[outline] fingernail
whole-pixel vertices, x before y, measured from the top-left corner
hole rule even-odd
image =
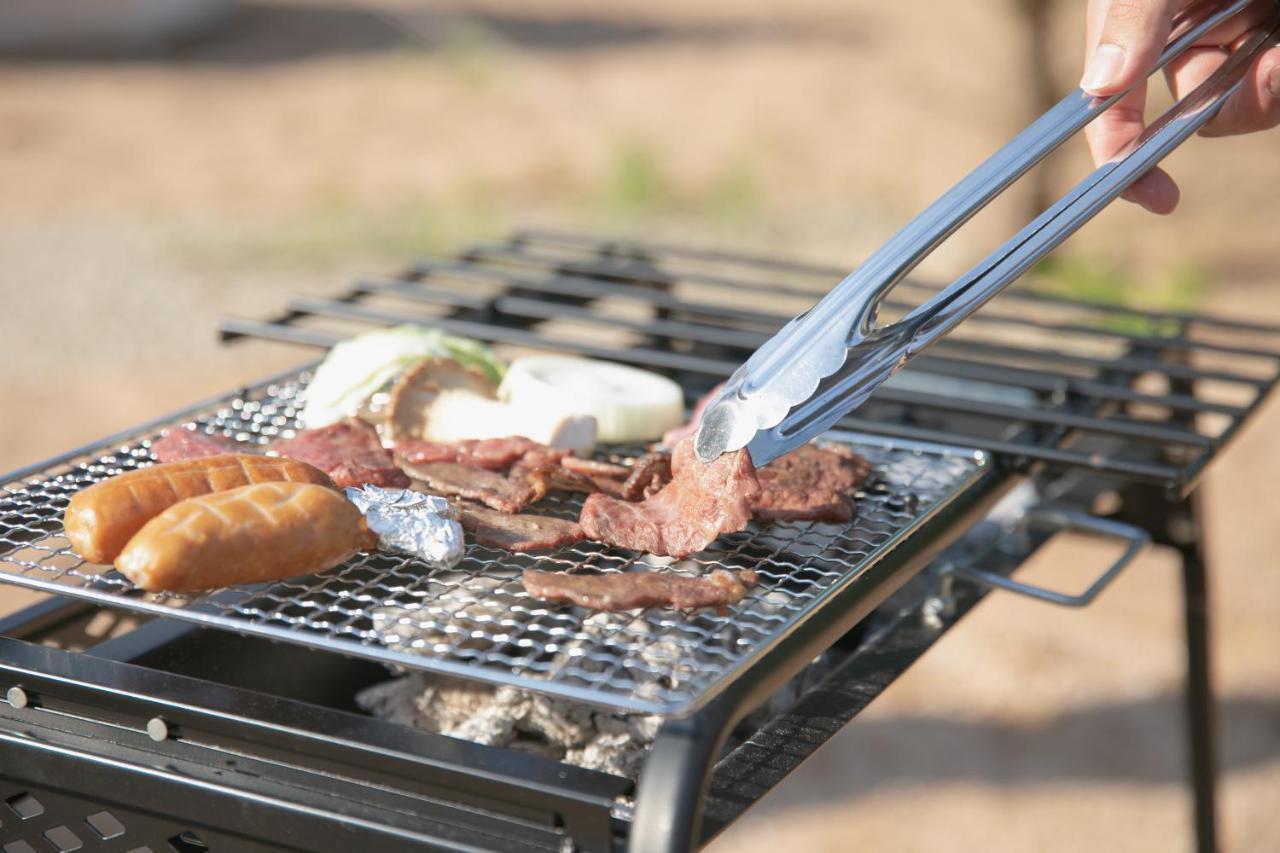
[[[1086,67],[1080,87],[1089,92],[1094,92],[1111,84],[1122,71],[1125,64],[1125,51],[1117,45],[1105,42],[1096,48]]]
[[[1272,68],[1267,79],[1267,87],[1269,92],[1272,97],[1280,99],[1280,65]]]

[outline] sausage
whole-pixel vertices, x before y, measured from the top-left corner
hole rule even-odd
[[[207,590],[231,585],[271,581],[331,568],[357,552],[377,545],[357,507],[335,490],[308,483],[273,482],[251,485],[195,497],[176,503],[146,523],[116,558],[115,566],[136,585],[149,592]]]
[[[64,515],[64,530],[73,547],[85,560],[95,563],[110,563],[143,525],[169,507],[187,498],[261,482],[285,481],[310,483],[334,487],[327,475],[310,465],[299,461],[244,454],[223,454],[214,456],[155,465],[121,474],[82,490],[73,496]]]

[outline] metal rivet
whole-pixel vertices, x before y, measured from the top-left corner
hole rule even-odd
[[[169,726],[163,718],[157,716],[149,720],[146,725],[146,729],[149,736],[153,741],[160,742],[167,740],[170,735]]]
[[[29,698],[27,693],[20,687],[15,686],[8,689],[6,696],[8,702],[14,709],[21,709],[27,707],[29,703]]]

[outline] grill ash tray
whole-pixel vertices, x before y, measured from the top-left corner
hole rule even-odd
[[[326,573],[265,585],[234,587],[203,595],[146,594],[109,567],[85,563],[71,550],[60,525],[69,497],[84,486],[153,462],[149,447],[163,427],[152,425],[116,444],[91,449],[0,481],[0,581],[90,600],[102,605],[168,617],[426,671],[519,688],[627,712],[683,715],[703,705],[834,595],[851,584],[898,543],[978,480],[989,463],[981,452],[849,433],[830,433],[826,439],[847,442],[872,462],[875,471],[858,498],[854,522],[838,525],[809,522],[756,524],[681,562],[647,556],[587,541],[536,555],[515,554],[469,543],[462,563],[449,570],[433,569],[414,559],[382,554],[362,555]],[[524,593],[520,573],[531,565],[550,570],[600,571],[655,570],[699,574],[717,568],[754,570],[760,582],[741,603],[723,610],[685,613],[661,609],[606,614],[543,602]],[[250,389],[170,419],[238,440],[265,443],[295,427],[307,373]],[[538,512],[576,518],[582,498],[554,495],[537,505]],[[614,448],[613,455],[638,455],[644,448]]]

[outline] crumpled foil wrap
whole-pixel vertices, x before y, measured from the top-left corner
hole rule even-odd
[[[448,568],[454,566],[461,560],[464,550],[464,535],[453,508],[445,498],[405,489],[389,489],[367,485],[359,488],[353,487],[345,489],[346,495],[362,512],[370,529],[378,536],[381,549],[410,554],[429,563]]]

